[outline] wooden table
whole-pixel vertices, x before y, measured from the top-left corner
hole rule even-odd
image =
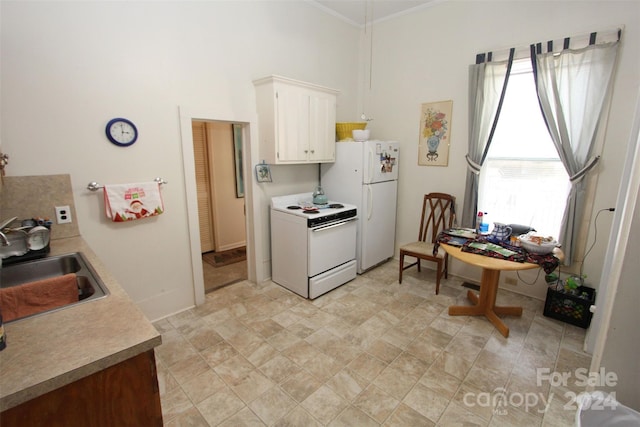
[[[503,315],[522,316],[522,307],[510,306],[499,306],[495,305],[501,271],[513,271],[540,268],[538,264],[525,262],[523,263],[500,259],[462,251],[460,247],[451,246],[446,244],[441,244],[442,248],[450,255],[459,260],[471,265],[483,267],[479,296],[469,290],[466,297],[475,305],[469,306],[449,306],[449,315],[484,315],[500,332],[505,337],[509,337],[509,329],[497,315]],[[553,253],[558,259],[563,260],[564,255],[560,249],[556,248]]]

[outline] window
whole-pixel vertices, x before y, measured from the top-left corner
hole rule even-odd
[[[563,214],[570,186],[568,176],[550,137],[543,119],[537,97],[530,59],[514,61],[497,127],[481,172],[478,196],[478,209],[488,213],[490,222],[515,223],[534,227],[539,233],[558,238]]]

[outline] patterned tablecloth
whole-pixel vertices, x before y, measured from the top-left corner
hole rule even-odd
[[[460,245],[460,237],[441,232],[438,236],[434,245],[434,256],[438,251],[438,247],[440,243],[450,244],[455,241],[455,246],[460,246],[462,251],[495,258],[524,263],[527,262],[537,264],[548,274],[554,271],[559,265],[559,260],[552,254],[541,255],[533,253],[527,252],[524,248],[513,246],[503,242],[497,242],[489,240],[481,236],[474,239],[467,239]],[[488,250],[475,247],[474,243],[496,244],[510,252],[507,256],[493,250]]]

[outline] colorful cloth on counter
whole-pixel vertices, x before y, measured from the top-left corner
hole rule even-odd
[[[155,182],[138,183],[115,185],[105,185],[104,190],[105,215],[114,222],[122,222],[144,218],[158,215],[164,212],[164,207],[159,183]]]
[[[499,246],[511,252],[507,255],[491,250],[483,249],[473,243],[480,243],[490,245],[495,245],[497,244],[482,237],[474,239],[468,239],[461,247],[461,251],[516,262],[527,262],[537,264],[548,274],[554,271],[559,266],[559,260],[552,254],[541,255],[528,252],[520,247],[512,246],[506,243],[500,243]],[[450,244],[452,239],[459,241],[459,237],[454,237],[442,231],[438,236],[434,245],[434,254],[438,252],[438,247],[440,243]]]

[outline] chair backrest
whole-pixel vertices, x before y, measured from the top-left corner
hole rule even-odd
[[[453,226],[455,218],[455,197],[449,194],[433,192],[425,195],[424,197],[419,236],[419,241],[424,241],[435,242],[437,236],[440,232]]]

